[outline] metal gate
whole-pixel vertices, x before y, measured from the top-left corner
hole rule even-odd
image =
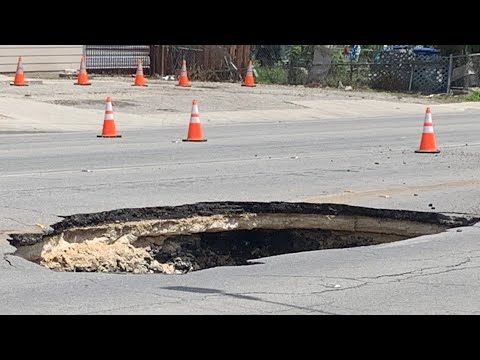
[[[85,47],[86,65],[88,70],[92,72],[98,71],[101,72],[116,72],[136,69],[138,60],[142,60],[143,66],[148,73],[150,69],[150,45],[86,45]]]

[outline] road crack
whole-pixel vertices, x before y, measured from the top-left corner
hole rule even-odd
[[[357,279],[367,279],[376,280],[386,278],[395,278],[400,277],[399,279],[395,279],[390,282],[398,282],[415,278],[442,274],[454,271],[469,269],[480,268],[480,266],[475,266],[465,267],[463,266],[471,262],[472,258],[468,257],[467,259],[455,264],[442,266],[438,266],[423,268],[405,272],[400,273],[388,274],[371,277],[361,277]],[[430,270],[441,269],[441,268],[445,269],[440,271],[434,272],[429,272]],[[374,282],[369,282],[369,284],[381,284]]]
[[[3,256],[3,260],[4,260],[12,267],[18,269],[15,265],[13,265],[11,261],[7,258],[8,254],[7,254]]]

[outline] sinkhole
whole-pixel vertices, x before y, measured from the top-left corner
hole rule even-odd
[[[65,216],[62,221],[52,225],[50,232],[42,234],[10,234],[10,243],[17,248],[16,255],[56,271],[85,272],[182,274],[187,272],[220,266],[233,266],[250,264],[252,260],[283,254],[326,249],[366,246],[403,240],[424,235],[440,233],[450,228],[473,225],[480,219],[469,215],[451,215],[438,213],[368,208],[336,204],[292,203],[278,202],[210,202],[168,207],[122,209],[105,212]]]

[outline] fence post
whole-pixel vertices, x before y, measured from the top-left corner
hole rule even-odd
[[[154,45],[150,45],[150,74],[151,76],[156,74],[157,72],[156,60],[157,56],[156,51],[156,46]]]
[[[162,45],[161,48],[161,76],[164,77],[165,75],[165,69],[164,71],[165,65],[165,45]]]
[[[449,94],[450,92],[451,85],[451,81],[453,70],[453,54],[450,54],[449,59],[449,64],[447,82],[447,86],[446,93]]]
[[[353,59],[350,59],[350,85],[353,86]]]
[[[411,91],[413,82],[415,67],[415,63],[410,64],[412,65],[410,77],[409,86],[408,91]]]

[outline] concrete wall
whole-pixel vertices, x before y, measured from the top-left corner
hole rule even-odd
[[[326,47],[322,45],[315,45],[314,50],[314,56],[312,66],[309,72],[308,77],[308,83],[318,83],[323,84],[328,75],[331,67],[332,57],[334,50]]]
[[[0,45],[0,73],[14,73],[16,69],[18,55],[22,57],[25,72],[50,71],[62,71],[66,69],[78,69],[81,55],[83,55],[84,45]]]

